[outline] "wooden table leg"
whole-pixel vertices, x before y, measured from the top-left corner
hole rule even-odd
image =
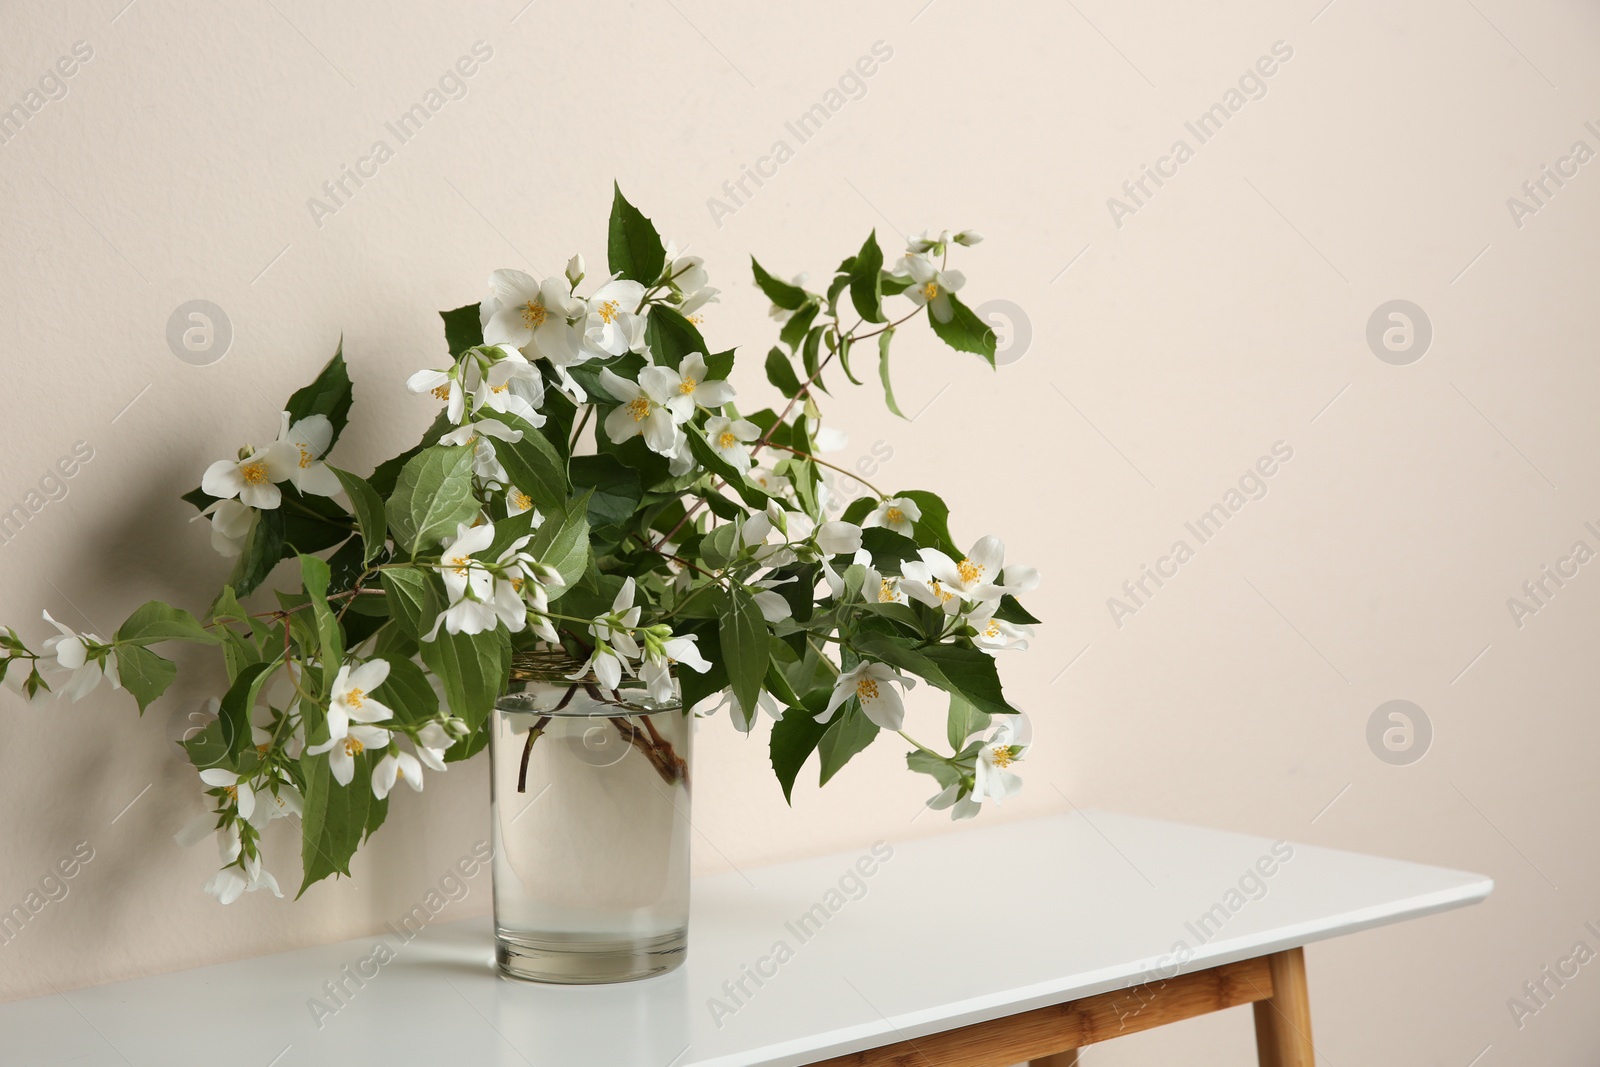
[[[1273,985],[1273,996],[1254,1004],[1256,1036],[1260,1067],[1315,1067],[1315,1055],[1312,1042],[1310,1009],[1303,949],[1299,947],[1267,956]]]
[[[1068,1050],[1063,1052],[1029,1061],[1029,1067],[1079,1067],[1078,1050]]]

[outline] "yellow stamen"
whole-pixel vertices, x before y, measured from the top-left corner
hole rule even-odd
[[[984,572],[985,566],[975,564],[969,559],[963,559],[957,566],[958,572],[962,581],[969,584],[978,580]]]
[[[491,386],[491,392],[498,394],[506,392],[509,387],[509,382],[496,386]]]
[[[991,749],[990,758],[994,766],[1002,770],[1016,760],[1016,749],[1011,746],[995,746]]]
[[[300,457],[298,465],[300,469],[305,469],[309,467],[314,459],[312,452],[304,445],[298,445],[298,449]]]
[[[548,314],[546,308],[540,303],[535,300],[530,300],[523,307],[521,312],[526,328],[533,329],[539,327],[545,322]]]
[[[651,402],[649,398],[641,395],[628,403],[626,407],[636,422],[642,421],[651,414]]]
[[[364,751],[364,746],[362,742],[352,737],[347,737],[343,746],[346,754],[352,757],[359,755]]]
[[[597,311],[604,323],[609,324],[613,322],[619,313],[619,303],[615,300],[610,300],[602,303]]]
[[[533,505],[531,498],[520,490],[513,490],[511,499],[514,507],[520,512],[530,510]]]
[[[935,579],[930,583],[930,587],[935,594],[940,598],[941,602],[947,602],[953,598],[954,594],[947,591],[943,588],[939,581]]]
[[[1001,636],[1001,631],[998,622],[991,619],[984,631],[984,636],[991,638],[997,638]]]
[[[885,603],[896,602],[898,597],[894,579],[885,578],[881,580],[878,599],[880,603]]]
[[[939,294],[939,284],[935,281],[929,281],[923,287],[923,292],[927,300],[931,301],[937,298]]]
[[[236,801],[238,794],[238,790],[236,785],[223,786],[223,792],[230,798]]]
[[[702,324],[705,320],[703,316],[698,314],[694,314],[686,317],[688,322],[695,325]]]
[[[857,695],[864,702],[879,699],[879,688],[877,682],[870,677],[862,677],[857,684]]]
[[[432,394],[437,398],[441,400],[449,400],[451,387],[449,382],[436,387],[432,390]]]
[[[688,377],[684,377],[681,382],[679,389],[680,393],[684,395],[691,395],[696,388],[698,383],[695,379]]]
[[[268,753],[271,747],[270,743],[263,743],[256,746],[256,750],[259,754],[264,755]]]
[[[724,431],[718,438],[719,447],[723,449],[729,449],[735,446],[737,439],[735,435],[730,431]]]
[[[264,461],[254,460],[241,466],[240,471],[246,483],[253,486],[267,483],[269,479],[267,469]]]
[[[363,690],[359,688],[352,688],[346,694],[344,698],[345,704],[352,708],[358,708],[362,706],[364,700],[365,694]]]
[[[905,521],[905,514],[899,507],[891,507],[886,510],[885,517],[886,521],[891,525],[898,525]]]
[[[447,561],[448,565],[452,566],[457,574],[461,576],[465,576],[469,573],[470,565],[470,556],[464,555],[457,555]]]

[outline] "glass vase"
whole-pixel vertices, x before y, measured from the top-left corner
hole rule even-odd
[[[688,923],[692,720],[675,696],[669,703],[655,702],[642,684],[628,677],[617,690],[607,690],[592,676],[570,680],[579,665],[560,653],[519,656],[513,665],[508,693],[496,704],[490,738],[492,774],[493,882],[497,964],[502,974],[519,979],[572,984],[628,981],[666,972],[685,960]]]

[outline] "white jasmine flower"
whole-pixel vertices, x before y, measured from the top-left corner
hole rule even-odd
[[[943,604],[948,611],[954,611],[959,599],[979,603],[998,600],[1011,589],[1000,584],[1004,559],[1004,543],[998,538],[991,535],[980,539],[959,563],[938,549],[920,549],[921,565],[912,560],[901,569],[908,579],[915,576],[919,583],[934,589],[936,600],[920,597],[925,603]],[[1030,568],[1013,568],[1025,579],[1037,585],[1037,574]],[[908,584],[908,592],[915,593]]]
[[[639,675],[646,685],[651,695],[657,702],[664,703],[673,699],[674,691],[671,668],[675,664],[682,664],[701,674],[710,669],[711,664],[702,656],[697,647],[697,637],[692,635],[672,637],[659,641],[647,634]]]
[[[572,322],[586,313],[585,304],[573,298],[570,286],[562,276],[552,276],[539,283],[523,271],[503,269],[492,273],[489,280],[490,298],[482,312],[488,317],[483,325],[484,341],[491,345],[508,345],[520,349],[531,349],[530,355],[548,360],[554,366],[564,366],[583,361],[587,357],[582,348],[582,327]]]
[[[354,758],[367,749],[377,750],[387,746],[391,738],[390,731],[377,727],[353,722],[348,728],[348,734],[343,737],[331,737],[327,742],[309,747],[306,752],[310,754],[328,753],[330,769],[334,778],[343,786],[348,786],[354,778]]]
[[[518,415],[537,429],[545,424],[547,417],[540,412],[545,396],[545,385],[543,377],[535,366],[514,349],[495,348],[500,358],[481,374],[474,396],[475,410],[481,410],[486,407],[493,411]]]
[[[882,527],[908,537],[913,535],[913,524],[921,519],[920,507],[912,500],[902,497],[891,497],[882,501],[863,519],[862,526],[866,528]]]
[[[754,461],[747,445],[759,439],[762,430],[754,423],[741,419],[731,419],[715,414],[706,420],[705,431],[707,441],[720,458],[741,472],[748,470]]]
[[[736,396],[733,386],[724,380],[706,381],[707,369],[704,354],[692,353],[684,357],[676,371],[666,368],[672,376],[668,404],[681,422],[693,415],[698,406],[717,411]]]
[[[419,731],[415,743],[418,759],[430,769],[442,772],[446,770],[444,758],[447,749],[453,745],[457,739],[444,724],[438,721],[432,721],[423,726]]]
[[[930,305],[931,314],[941,323],[950,321],[954,313],[948,295],[962,288],[965,282],[962,272],[955,270],[940,270],[925,257],[917,255],[908,255],[903,261],[907,272],[911,277],[912,285],[905,290],[905,295],[918,305]]]
[[[453,423],[459,423],[464,416],[467,390],[459,385],[455,380],[459,371],[459,364],[446,371],[424,369],[416,372],[408,378],[406,385],[410,393],[430,393],[440,400],[446,401],[448,418]]]
[[[475,422],[471,421],[466,422],[440,437],[439,444],[457,446],[473,443],[481,436],[505,441],[509,443],[521,442],[522,431],[514,429],[495,419],[490,418]]]
[[[998,605],[997,601],[987,605],[980,611],[968,617],[967,621],[977,632],[973,639],[975,646],[992,653],[1008,649],[1027,650],[1032,634],[1032,627],[1009,623],[994,617],[994,612]]]
[[[281,503],[282,495],[277,483],[288,479],[297,467],[298,455],[292,446],[278,441],[261,452],[252,451],[238,460],[219,460],[208,467],[202,478],[201,490],[210,496],[222,499],[237,498],[247,506],[264,510],[276,509]]]
[[[402,777],[413,790],[419,792],[423,790],[422,766],[417,757],[407,752],[392,750],[383,757],[374,768],[371,783],[373,794],[380,800],[386,798],[390,791]]]
[[[303,493],[334,497],[343,491],[338,479],[320,458],[330,445],[333,434],[331,422],[325,415],[315,414],[290,424],[290,414],[283,411],[278,445],[285,446],[286,451],[293,459],[287,478]]]
[[[544,521],[542,514],[535,510],[532,499],[515,486],[510,486],[506,492],[506,504],[508,517],[519,515],[530,511],[534,512],[531,522],[530,529],[538,529]]]
[[[755,711],[746,712],[731,688],[702,698],[691,710],[694,715],[711,716],[724,707],[729,707],[733,725],[742,733],[747,735],[752,732],[755,720]],[[757,708],[775,721],[783,716],[783,706],[766,689],[758,691]]]
[[[978,754],[975,766],[975,783],[972,796],[975,801],[993,800],[997,803],[1020,792],[1022,785],[1021,778],[1009,768],[1022,757],[1031,739],[1031,728],[1025,715],[997,715],[993,717],[993,729]]]
[[[816,527],[815,536],[818,546],[825,555],[830,556],[856,552],[862,548],[862,528],[852,523],[841,521],[828,521]]]
[[[255,808],[255,794],[250,782],[235,773],[219,767],[212,767],[198,772],[203,783],[219,791],[236,806],[240,817],[249,819]]]
[[[371,724],[392,718],[392,710],[371,697],[370,692],[384,683],[390,671],[389,662],[380,658],[375,658],[353,668],[348,663],[340,667],[333,684],[327,719],[330,735],[335,738],[345,737],[349,733],[351,723]]]
[[[47,679],[58,696],[69,696],[75,703],[95,689],[102,677],[109,681],[113,689],[121,689],[115,649],[105,648],[105,641],[94,633],[78,633],[60,623],[45,610],[42,617],[59,631],[59,635],[44,639],[41,648],[41,660],[46,661],[44,665],[69,674],[64,683],[57,678]]]
[[[908,690],[914,687],[915,680],[882,663],[862,661],[853,668],[839,675],[825,711],[816,717],[817,722],[828,722],[840,706],[852,697],[856,698],[868,719],[883,729],[900,730],[904,717],[903,699],[894,685],[899,684]]]
[[[591,355],[597,358],[621,355],[629,350],[636,334],[635,320],[642,322],[642,315],[637,314],[645,296],[645,287],[638,282],[616,278],[599,287],[587,300],[584,342]]]
[[[675,244],[669,241],[666,245],[667,275],[671,280],[671,284],[679,293],[682,299],[678,309],[684,316],[690,316],[705,304],[717,300],[719,290],[708,286],[708,276],[703,267],[703,258],[696,256],[678,256]]]
[[[617,444],[641,434],[650,450],[669,457],[677,450],[681,433],[677,424],[681,421],[669,404],[677,393],[680,383],[679,374],[667,367],[649,366],[642,369],[638,383],[621,378],[609,369],[601,369],[600,381],[608,393],[619,402],[606,419],[604,427],[609,439]]]
[[[235,558],[242,554],[243,548],[255,521],[256,510],[235,499],[222,499],[214,502],[197,517],[209,517],[211,542],[214,550],[224,557]]]

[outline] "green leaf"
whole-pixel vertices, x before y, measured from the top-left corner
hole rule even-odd
[[[635,515],[643,494],[638,470],[626,465],[614,456],[603,454],[572,457],[570,472],[574,487],[592,489],[588,502],[588,522],[596,531],[615,532],[614,541],[621,536],[621,530]]]
[[[800,770],[829,728],[827,724],[817,723],[814,718],[816,711],[809,707],[789,708],[773,727],[770,744],[770,759],[783,791],[786,801],[792,804],[792,788]]]
[[[741,707],[749,712],[756,707],[770,655],[768,630],[758,607],[751,596],[741,587],[735,585],[728,589],[722,598],[724,608],[719,621],[719,641],[730,685]]]
[[[369,562],[383,550],[387,535],[387,523],[383,501],[376,491],[365,479],[329,464],[329,469],[336,475],[354,507],[364,547],[363,562]]]
[[[886,405],[891,412],[900,417],[905,418],[894,397],[891,381],[889,360],[890,346],[894,332],[894,328],[887,328],[879,336],[878,345],[880,357],[880,379],[884,388]]]
[[[479,304],[471,304],[448,311],[439,312],[444,324],[448,350],[452,357],[458,357],[470,348],[483,344]]]
[[[333,681],[343,663],[344,647],[342,630],[326,599],[331,575],[328,563],[315,556],[301,555],[299,559],[304,587],[312,609],[323,674],[323,692],[331,692]]]
[[[436,640],[422,643],[421,654],[425,664],[443,682],[448,709],[475,729],[487,719],[506,683],[510,665],[511,646],[509,634],[498,626],[495,630],[477,634],[450,634],[441,628]]]
[[[994,617],[1008,623],[1023,625],[1037,625],[1042,622],[1026,610],[1014,596],[1006,594],[1002,599],[995,613]]]
[[[374,754],[364,751],[355,757],[354,774],[350,786],[342,786],[333,778],[327,754],[310,755],[301,759],[306,771],[302,821],[302,847],[303,881],[296,895],[296,900],[313,884],[333,874],[349,875],[349,861],[359,845],[368,823],[370,805],[374,799],[370,786]]]
[[[404,567],[390,567],[381,572],[380,581],[390,607],[391,615],[399,629],[413,640],[417,640],[432,627],[435,617],[445,608],[442,584],[432,569]]]
[[[304,494],[286,482],[282,487],[283,500],[279,510],[282,514],[284,525],[285,557],[302,553],[318,552],[343,542],[356,532],[356,525],[344,508],[330,498],[312,494]]]
[[[818,745],[821,762],[819,785],[824,785],[852,758],[870,744],[879,733],[879,727],[862,712],[852,700],[831,722]]]
[[[935,778],[942,788],[957,784],[961,778],[961,773],[947,758],[917,749],[907,753],[906,760],[908,768],[914,772],[927,774]]]
[[[406,451],[378,465],[368,480],[380,497],[387,497],[393,494],[395,485],[404,466],[425,449],[436,444],[443,435],[456,427],[448,418],[447,410],[441,408],[417,445]]]
[[[320,414],[328,417],[333,431],[329,446],[330,450],[347,424],[349,412],[353,402],[353,389],[342,353],[342,337],[335,354],[322,369],[313,383],[293,393],[283,409],[290,414],[291,423],[299,421],[311,415]]]
[[[587,513],[589,495],[587,491],[583,496],[577,497],[563,512],[548,516],[542,526],[535,532],[527,550],[536,560],[555,568],[567,585],[551,590],[552,599],[581,580],[587,568],[589,557],[590,528]]]
[[[981,319],[951,292],[947,296],[953,313],[949,322],[940,322],[930,309],[928,319],[935,334],[949,346],[958,350],[976,353],[984,357],[991,366],[995,365],[997,338],[992,327]]]
[[[958,561],[965,556],[965,552],[956,545],[949,529],[949,508],[941,498],[932,492],[921,490],[904,490],[894,495],[910,500],[917,505],[922,516],[913,523],[914,540],[924,547],[937,548]]]
[[[765,510],[769,497],[767,493],[749,480],[745,473],[737,470],[717,453],[698,430],[691,427],[685,429],[685,434],[694,458],[733,489],[750,508],[760,511]]]
[[[886,321],[881,306],[882,299],[880,277],[883,261],[883,255],[873,230],[854,259],[849,282],[852,302],[858,314],[866,321],[877,323]]]
[[[285,539],[285,523],[283,510],[279,508],[257,513],[230,580],[239,595],[248,596],[265,581],[282,557]]]
[[[247,635],[251,634],[254,628],[248,613],[240,603],[232,586],[225,585],[214,601],[208,614],[211,620],[218,623],[233,622],[243,626]]]
[[[526,421],[515,414],[486,411],[482,413],[523,434],[520,441],[512,443],[497,439],[493,442],[496,457],[506,469],[514,485],[529,497],[535,506],[546,512],[563,505],[569,495],[565,461],[550,440]]]
[[[808,293],[801,287],[782,281],[768,273],[752,256],[751,263],[757,285],[774,304],[781,308],[792,311],[798,309],[810,298]]]
[[[795,373],[789,358],[780,347],[772,347],[766,359],[766,374],[769,382],[786,397],[792,398],[800,392],[802,387]]]
[[[398,722],[410,725],[420,725],[437,717],[439,706],[438,698],[425,672],[409,658],[389,660],[390,674],[372,695],[382,703],[392,709]]]
[[[458,524],[471,521],[479,512],[479,504],[472,494],[472,463],[474,449],[470,446],[435,446],[422,451],[404,466],[387,507],[387,520],[397,542],[414,556],[424,549],[455,536]]]
[[[609,269],[613,273],[649,286],[658,279],[662,272],[665,260],[665,253],[662,241],[652,222],[629,203],[622,194],[619,185],[615,185],[609,231],[608,248]]]
[[[273,672],[275,665],[267,662],[258,662],[245,667],[234,680],[219,703],[218,716],[222,738],[227,747],[229,759],[236,763],[238,757],[252,748],[252,714],[261,689]]]
[[[978,710],[988,714],[1015,714],[1015,710],[1006,701],[1001,688],[993,657],[975,648],[952,644],[942,644],[916,649],[903,639],[881,633],[865,632],[856,634],[851,640],[852,647],[865,658],[878,660],[918,676],[940,689],[961,696]]]
[[[795,312],[784,324],[780,332],[780,341],[793,351],[797,348],[820,311],[820,305],[812,303]]]
[[[953,751],[959,752],[964,748],[969,737],[986,729],[990,724],[991,716],[979,710],[959,694],[951,693],[947,721],[947,738]]]
[[[646,338],[651,352],[657,363],[677,368],[684,357],[694,353],[706,354],[707,345],[696,326],[675,309],[661,305],[654,305],[650,310],[646,325]]]
[[[116,632],[113,642],[119,646],[132,645],[147,645],[169,640],[182,640],[211,645],[219,644],[219,636],[206,630],[190,613],[153,599],[137,609]]]
[[[176,676],[176,668],[173,663],[141,646],[132,644],[119,646],[116,652],[118,671],[121,684],[137,701],[141,715],[149,705],[167,689]]]

